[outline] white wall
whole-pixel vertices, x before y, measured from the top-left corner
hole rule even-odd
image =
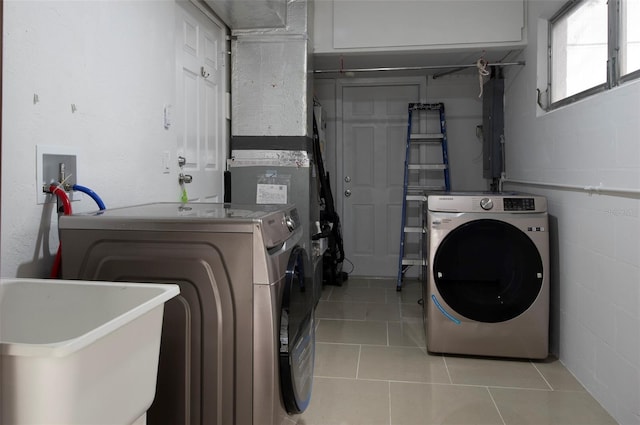
[[[459,191],[482,191],[489,189],[488,182],[482,176],[482,141],[476,135],[476,126],[482,125],[482,101],[478,96],[480,88],[477,75],[467,73],[444,76],[434,80],[431,76],[427,76],[427,102],[432,103],[442,102],[445,104],[451,181],[452,190]],[[315,95],[319,100],[326,112],[327,128],[327,144],[325,154],[325,168],[330,172],[332,188],[335,197],[336,153],[335,149],[336,141],[336,88],[335,79],[325,78],[316,78],[314,87]]]
[[[622,196],[593,194],[577,191],[508,184],[504,188],[538,193],[548,197],[552,226],[552,347],[563,363],[616,419],[620,424],[640,424],[640,201],[637,195]],[[508,69],[505,102],[507,177],[513,179],[586,186],[604,186],[640,189],[640,82],[630,83],[549,113],[542,112],[536,105],[536,85],[545,80],[545,64],[538,62],[538,57],[545,57],[545,28],[537,18],[548,18],[563,4],[563,0],[551,2],[529,2],[529,45],[524,53],[525,67]]]
[[[174,1],[65,2],[51,1],[8,1],[4,2],[3,116],[1,262],[0,274],[5,277],[46,277],[50,268],[58,242],[54,204],[40,205],[36,204],[36,144],[69,147],[78,153],[77,183],[93,188],[102,198],[108,208],[154,201],[178,201],[180,195],[175,164],[176,146],[174,130],[163,129],[163,105],[174,103],[175,84]],[[73,203],[74,212],[98,209],[89,197]],[[170,151],[172,173],[162,174],[161,155],[162,151]],[[77,105],[77,111],[72,113],[71,104]],[[34,104],[34,93],[40,101]]]

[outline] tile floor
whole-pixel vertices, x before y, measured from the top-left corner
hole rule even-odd
[[[612,418],[584,389],[559,361],[551,357],[545,361],[505,360],[426,354],[421,307],[416,301],[422,297],[419,282],[406,280],[402,292],[395,291],[395,281],[388,279],[351,278],[341,287],[326,287],[317,308],[317,339],[313,394],[310,406],[303,414],[290,418],[290,424],[303,425],[338,424],[342,425],[409,424],[479,424],[592,425],[617,424]]]

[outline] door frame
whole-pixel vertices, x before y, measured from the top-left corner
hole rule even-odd
[[[351,87],[374,86],[378,87],[389,86],[397,86],[411,84],[416,84],[419,88],[419,102],[426,103],[427,91],[427,75],[422,76],[390,77],[348,78],[342,78],[336,79],[335,92],[336,121],[335,174],[336,188],[334,197],[336,202],[336,209],[341,217],[345,217],[344,204],[344,166],[342,154],[345,142],[343,136],[344,126],[343,113],[344,90]],[[345,233],[344,222],[343,224],[343,233]]]

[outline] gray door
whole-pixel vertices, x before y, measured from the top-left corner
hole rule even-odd
[[[336,196],[341,204],[341,217],[346,258],[354,264],[353,274],[361,276],[393,276],[397,275],[404,158],[407,126],[407,103],[422,101],[426,90],[426,78],[415,78],[382,79],[374,80],[343,80],[337,87],[338,92],[337,113],[342,125],[338,124],[337,186]]]

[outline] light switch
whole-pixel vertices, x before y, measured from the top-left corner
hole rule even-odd
[[[164,107],[163,116],[163,120],[164,128],[168,130],[170,127],[172,123],[171,112],[171,105],[165,105]]]
[[[163,151],[162,154],[162,173],[165,174],[169,174],[170,172],[170,151]]]

